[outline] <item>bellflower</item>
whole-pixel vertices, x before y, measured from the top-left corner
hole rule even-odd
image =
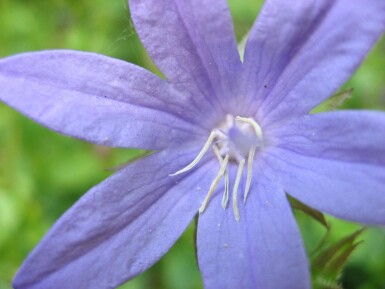
[[[113,288],[146,270],[167,252],[199,211],[197,230],[197,256],[206,289],[229,288],[258,289],[310,289],[309,268],[301,237],[287,199],[287,193],[314,208],[343,219],[370,224],[385,224],[385,113],[364,111],[338,111],[314,114],[308,112],[329,97],[348,79],[385,29],[385,0],[333,0],[267,0],[249,35],[242,63],[239,56],[231,19],[225,0],[131,0],[129,4],[137,32],[155,63],[165,76],[165,80],[135,65],[93,53],[70,51],[45,51],[18,55],[0,60],[0,98],[7,104],[52,130],[97,144],[151,150],[155,153],[122,169],[92,189],[61,217],[23,264],[14,281],[16,289],[83,288]]]

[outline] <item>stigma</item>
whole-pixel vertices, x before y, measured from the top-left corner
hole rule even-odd
[[[253,164],[256,152],[263,149],[264,143],[262,128],[253,118],[228,115],[227,114],[225,120],[212,130],[207,140],[198,154],[187,166],[169,176],[174,176],[185,173],[195,167],[208,151],[212,149],[219,163],[219,170],[216,176],[212,182],[208,192],[198,212],[202,214],[205,210],[220,181],[224,178],[224,188],[222,200],[222,205],[223,209],[227,209],[229,201],[231,189],[231,198],[234,215],[236,221],[240,221],[240,216],[238,206],[238,191],[239,185],[246,169],[246,180],[243,195],[243,202],[246,202],[251,185],[252,177]],[[238,165],[236,176],[234,181],[230,182],[228,169],[229,163],[234,163]]]

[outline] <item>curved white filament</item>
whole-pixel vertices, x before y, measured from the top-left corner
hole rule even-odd
[[[216,132],[214,129],[210,134],[210,135],[200,152],[199,152],[197,156],[190,164],[178,171],[174,173],[169,175],[170,176],[175,176],[179,174],[183,173],[192,169],[202,158],[209,148],[213,141],[216,136]]]
[[[256,135],[261,142],[261,145],[263,145],[263,135],[261,126],[253,119],[252,118],[248,118],[237,116],[236,115],[235,120],[240,121],[247,123],[252,126],[256,134]]]
[[[200,208],[199,209],[199,213],[202,213],[205,209],[212,195],[217,187],[219,182],[223,175],[226,170],[227,165],[228,163],[229,157],[227,154],[226,156],[222,163],[219,171],[217,175],[211,185],[209,191],[204,200]]]
[[[204,156],[211,146],[219,162],[220,166],[219,170],[215,178],[211,184],[208,192],[199,209],[199,213],[203,213],[207,207],[213,194],[214,194],[222,177],[224,177],[224,189],[221,204],[225,210],[228,206],[230,195],[230,185],[233,187],[231,196],[234,216],[237,223],[240,219],[240,214],[238,206],[238,193],[240,182],[243,177],[243,172],[247,163],[247,169],[245,185],[243,195],[243,202],[246,203],[250,191],[253,174],[253,163],[257,149],[260,150],[264,148],[264,140],[261,126],[251,117],[246,117],[227,115],[225,121],[219,124],[216,128],[212,130],[208,138],[195,158],[185,167],[170,175],[175,176],[186,172],[194,168]],[[230,184],[230,180],[228,169],[229,162],[233,162],[238,163],[237,173],[234,182]],[[240,134],[248,137],[246,143],[243,143],[243,138],[237,139],[237,135],[230,135],[232,128],[238,129]],[[248,152],[244,150],[244,145],[248,145]],[[252,143],[248,143],[249,139]]]
[[[228,203],[229,197],[229,176],[227,170],[225,173],[225,188],[222,200],[222,208],[225,209],[226,209]]]
[[[229,177],[227,169],[224,174],[225,182],[225,184],[224,191],[222,199],[222,205],[223,209],[226,209],[229,197]],[[223,158],[222,160],[221,154],[217,146],[215,145],[213,145],[213,149],[221,165],[223,162]]]
[[[256,150],[256,146],[252,146],[250,149],[248,156],[248,162],[247,175],[245,188],[244,195],[244,203],[245,203],[250,189],[252,177],[252,170],[253,162]]]
[[[234,184],[232,196],[233,206],[234,216],[237,222],[240,220],[240,216],[238,208],[238,203],[237,198],[238,188],[242,175],[245,162],[245,159],[242,159],[239,163],[237,172],[236,179]]]

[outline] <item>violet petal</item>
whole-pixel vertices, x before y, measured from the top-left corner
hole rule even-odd
[[[385,166],[385,114],[380,112],[363,110],[357,111],[342,110],[344,111],[327,112],[310,115],[298,118],[281,128],[278,146],[303,155],[325,159],[334,160],[349,163],[370,164],[374,166]]]
[[[213,176],[204,165],[199,169],[183,177],[172,177],[168,175],[183,166],[196,152],[178,152],[174,150],[160,152],[138,161],[123,169],[93,188],[62,216],[23,264],[14,281],[15,288],[42,289],[56,288],[59,283],[62,289],[83,288],[113,288],[147,269],[166,253],[186,228],[196,213],[204,197],[204,190],[208,189]]]
[[[265,122],[282,121],[282,117],[289,117],[307,112],[331,95],[348,79],[383,32],[385,28],[385,1],[380,0],[360,1],[343,0],[303,1],[267,0],[251,32],[245,51],[245,83],[250,101],[255,100],[260,107],[260,114]]]
[[[223,210],[220,204],[220,194],[216,196],[203,214],[199,217],[197,239],[199,266],[203,277],[205,289],[231,289],[235,288],[250,289],[309,289],[310,285],[308,264],[301,237],[290,207],[283,191],[277,188],[263,177],[259,172],[255,171],[255,181],[245,205],[239,199],[240,221],[236,221],[231,209]]]
[[[316,209],[347,220],[371,224],[385,224],[385,186],[385,169],[384,164],[385,146],[385,118],[383,114],[375,112],[363,112],[341,111],[307,116],[294,122],[285,128],[286,132],[282,134],[279,146],[269,151],[269,170],[271,174],[276,174],[276,181],[290,194],[304,203]]]
[[[234,33],[230,14],[225,0],[190,0],[186,1],[168,0],[130,0],[130,7],[131,13],[137,31],[141,39],[155,63],[171,83],[181,90],[190,94],[197,106],[201,109],[207,105],[212,106],[211,110],[221,110],[220,106],[213,101],[217,98],[225,106],[226,99],[234,98],[236,91],[236,78],[240,70],[241,64]]]
[[[35,53],[27,53],[0,60],[0,80],[1,92],[0,99],[34,120],[58,132],[99,144],[122,147],[137,147],[145,149],[160,149],[171,144],[179,144],[185,139],[190,139],[192,135],[202,133],[202,129],[183,117],[178,111],[184,110],[187,105],[166,82],[146,70],[128,63],[97,54],[73,51],[47,51]]]

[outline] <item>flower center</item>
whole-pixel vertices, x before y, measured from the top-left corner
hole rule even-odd
[[[225,121],[221,123],[218,127],[212,130],[205,144],[194,160],[184,168],[170,175],[174,176],[188,171],[195,167],[210,148],[212,148],[220,164],[220,168],[210,187],[209,191],[198,212],[203,213],[209,202],[211,197],[215,191],[221,179],[224,178],[224,189],[222,201],[222,207],[226,210],[229,199],[229,175],[227,169],[229,162],[238,164],[237,172],[232,191],[232,201],[235,220],[239,221],[240,217],[238,207],[238,189],[243,173],[246,161],[247,159],[247,173],[244,194],[243,198],[245,203],[250,188],[252,177],[252,167],[256,149],[263,149],[263,137],[262,130],[258,123],[253,119],[244,117],[227,115]]]

